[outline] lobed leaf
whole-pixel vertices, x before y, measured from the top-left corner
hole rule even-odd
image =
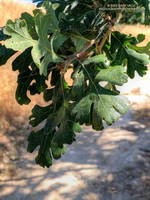
[[[111,66],[106,69],[101,69],[97,74],[95,78],[95,80],[99,82],[100,81],[107,81],[112,84],[121,86],[122,85],[128,81],[128,77],[126,73],[125,74],[124,70],[122,66]]]
[[[75,132],[81,131],[79,124],[75,122],[71,121],[71,117],[68,115],[68,111],[66,109],[63,104],[58,110],[59,111],[55,112],[50,111],[49,107],[44,107],[44,108],[37,106],[33,109],[33,113],[31,116],[31,123],[34,125],[32,126],[37,125],[43,120],[47,117],[47,121],[44,127],[40,130],[36,132],[31,132],[28,138],[28,146],[27,150],[32,153],[38,146],[39,148],[38,154],[36,157],[36,163],[42,166],[43,167],[48,167],[52,165],[53,159],[57,159],[61,157],[61,155],[65,153],[66,149],[64,145],[65,144],[71,144],[74,140],[75,142]],[[32,121],[32,118],[34,118],[34,121]]]
[[[5,42],[6,47],[9,48],[10,48],[16,51],[23,51],[28,48],[34,46],[34,45],[36,42],[29,33],[27,23],[24,19],[17,19],[14,23],[12,20],[8,20],[8,21],[5,28],[4,29],[4,34],[5,34],[12,37],[8,39]]]
[[[82,125],[83,123],[88,124],[92,124],[93,128],[96,128],[96,130],[100,130],[103,128],[103,124],[102,120],[106,122],[109,126],[110,125],[116,121],[121,115],[122,114],[126,113],[128,109],[127,102],[114,92],[107,89],[103,88],[98,85],[96,85],[96,90],[94,87],[90,93],[89,93],[84,97],[77,103],[75,105],[72,111],[72,115],[75,116],[76,121],[79,121]]]
[[[134,42],[135,41],[134,38],[129,36],[127,37],[121,34],[122,33],[115,32],[114,34],[113,32],[111,43],[111,48],[110,50],[113,55],[114,53],[114,58],[112,64],[113,65],[121,65],[126,59],[127,63],[127,73],[130,78],[134,78],[136,71],[140,76],[144,76],[145,75],[147,70],[147,66],[150,62],[149,57],[147,54],[139,52],[133,49],[133,47],[134,45],[136,49],[136,46]],[[132,50],[130,47],[132,44]]]
[[[58,22],[57,18],[56,18],[54,9],[53,9],[51,4],[48,4],[46,8],[48,9],[48,14],[44,14],[41,10],[35,10],[34,13],[34,17],[30,15],[27,13],[22,14],[21,19],[18,19],[14,22],[10,20],[8,21],[4,30],[4,34],[5,34],[11,37],[5,41],[7,42],[5,42],[7,48],[10,48],[16,51],[23,51],[29,48],[30,47],[32,48],[31,53],[34,62],[40,70],[40,74],[47,75],[47,70],[49,63],[53,62],[56,63],[60,62],[63,60],[58,56],[57,56],[54,50],[58,50],[59,48],[67,38],[68,37],[64,35],[59,33],[54,34],[49,41],[48,34],[50,32],[54,33],[59,31]],[[49,24],[51,24],[50,28]]]
[[[38,125],[43,121],[48,118],[49,115],[52,111],[53,107],[54,106],[50,105],[44,107],[37,105],[36,104],[32,110],[32,114],[29,119],[30,119],[30,122],[29,123],[34,127]]]

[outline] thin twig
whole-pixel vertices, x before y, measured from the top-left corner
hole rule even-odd
[[[121,15],[120,11],[118,14],[117,12],[117,15],[115,19],[109,21],[109,27],[102,40],[98,46],[97,47],[97,53],[101,54],[102,49],[106,41],[111,34],[114,26],[117,22],[118,23],[119,20],[120,22]]]

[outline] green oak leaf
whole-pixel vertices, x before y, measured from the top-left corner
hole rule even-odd
[[[122,85],[128,81],[128,77],[126,73],[125,74],[123,66],[111,66],[106,69],[101,69],[97,74],[95,78],[95,80],[99,82],[100,81],[107,81],[112,84],[121,86]]]
[[[56,143],[52,143],[52,138],[54,134],[54,131],[49,131],[49,132],[46,136],[44,129],[44,128],[36,132],[31,132],[28,138],[28,144],[27,151],[31,153],[38,147],[40,146],[39,151],[38,149],[38,154],[35,159],[36,163],[43,167],[49,167],[52,165],[53,161],[53,159],[57,159],[61,157],[61,155],[65,153],[66,152],[66,148],[62,145],[63,146],[60,146]]]
[[[38,38],[37,31],[36,33],[35,26],[35,21],[33,16],[26,12],[21,14],[21,19],[24,19],[26,21],[28,29],[30,35],[32,35],[32,38],[35,40],[39,39]]]
[[[30,70],[26,70],[18,75],[18,82],[17,80],[18,85],[16,91],[16,99],[18,103],[22,105],[23,104],[29,104],[31,101],[27,94],[27,90],[28,92],[29,90],[31,95],[38,94],[39,94],[44,91],[47,87],[46,83],[45,82],[45,77],[38,74],[36,74],[32,76],[33,72]],[[33,83],[31,82],[34,81]]]
[[[77,53],[78,52],[81,51],[84,46],[86,45],[87,41],[86,39],[78,37],[79,36],[72,36],[71,38],[76,48]]]
[[[47,88],[47,86],[45,82],[47,77],[44,76],[39,74],[39,72],[37,68],[33,62],[31,54],[31,48],[28,48],[23,52],[13,61],[12,66],[13,70],[18,70],[19,72],[17,84],[18,82],[18,84],[16,92],[16,100],[17,100],[19,104],[28,104],[30,103],[30,99],[27,94],[27,91],[30,91],[30,95],[39,94]]]
[[[56,32],[54,35],[53,42],[53,46],[54,52],[57,52],[58,50],[69,37],[68,36],[63,34],[59,32]]]
[[[148,42],[146,46],[138,46],[132,45],[128,45],[128,47],[138,52],[139,53],[144,53],[148,55],[149,55],[149,59],[150,57],[150,42]]]
[[[16,51],[23,51],[28,48],[34,46],[36,42],[37,41],[33,39],[28,30],[27,21],[26,23],[25,19],[17,19],[14,23],[12,20],[8,20],[5,28],[4,29],[4,34],[5,34],[11,37],[5,41],[5,44],[7,48],[10,48]]]
[[[61,157],[61,155],[65,153],[66,149],[64,145],[67,144],[71,144],[74,140],[75,142],[75,133],[81,131],[80,126],[79,124],[73,121],[72,120],[71,116],[69,116],[68,111],[65,107],[63,103],[56,112],[51,111],[49,106],[45,107],[36,106],[33,110],[33,114],[31,117],[31,123],[34,125],[38,125],[43,120],[47,117],[47,120],[44,127],[38,131],[37,132],[33,131],[30,134],[28,138],[28,146],[27,150],[32,153],[37,147],[40,147],[38,151],[38,155],[36,157],[36,163],[42,166],[43,167],[48,167],[52,165],[53,159],[57,159]],[[32,120],[33,117],[33,122]]]
[[[131,50],[130,45],[135,45],[134,41],[133,39],[129,37],[130,38],[123,37],[121,33],[115,32],[114,32],[112,36],[111,43],[111,48],[110,50],[111,52],[114,56],[114,58],[111,64],[114,65],[122,65],[125,60],[127,64],[127,73],[130,78],[134,78],[136,71],[140,76],[144,76],[145,75],[147,70],[147,66],[150,62],[149,57],[148,55],[144,53],[140,53],[132,48]]]
[[[59,144],[59,145],[66,144],[72,144],[75,140],[76,135],[75,134],[76,129],[74,130],[75,125],[76,127],[76,123],[68,120],[65,120],[65,121],[61,123],[59,129],[55,134],[53,138],[53,142]]]
[[[66,154],[67,148],[63,145],[59,145],[56,143],[52,142],[51,145],[51,149],[52,155],[54,159],[59,159],[65,152]]]
[[[34,127],[38,125],[43,121],[48,118],[49,115],[52,111],[53,106],[51,105],[46,106],[44,107],[37,105],[36,104],[32,110],[32,114],[29,118],[30,121],[28,122]]]
[[[82,124],[92,124],[93,128],[97,130],[101,130],[103,128],[103,124],[102,121],[104,121],[108,124],[106,125],[110,125],[114,122],[123,114],[127,112],[128,108],[127,102],[114,92],[104,88],[98,85],[96,85],[90,92],[78,102],[77,102],[72,110],[72,115],[75,116],[76,121],[78,121]]]
[[[116,31],[112,33],[111,37],[111,41],[110,52],[113,54],[117,52],[119,50],[117,49],[124,48],[124,46],[128,45],[129,44],[135,45],[139,43],[139,40],[136,38],[130,35],[128,35],[121,33],[117,31]]]
[[[27,69],[27,70],[23,72],[18,75],[18,82],[17,80],[18,85],[16,91],[16,99],[18,103],[22,105],[23,104],[29,104],[31,101],[29,97],[27,95],[27,91],[33,79],[31,75],[30,77],[31,73],[30,69]]]
[[[128,75],[132,78],[134,78],[135,74],[135,71],[137,71],[140,76],[144,76],[146,74],[147,70],[147,66],[150,62],[149,57],[147,54],[142,54],[135,51],[131,49],[126,49],[127,57],[126,56],[127,60],[127,71]]]
[[[72,95],[75,99],[80,98],[84,95],[84,92],[86,87],[85,76],[83,70],[81,68],[77,68],[72,75],[73,82],[72,89],[71,91]]]
[[[49,63],[51,62],[55,62],[60,61],[58,57],[55,53],[53,49],[53,38],[51,38],[51,41],[49,41],[47,36],[48,32],[48,25],[50,22],[50,14],[46,15],[41,14],[43,13],[38,13],[35,17],[35,23],[36,31],[38,35],[39,38],[36,43],[33,47],[32,51],[31,55],[32,54],[33,59],[40,71],[40,74],[44,74],[46,77],[47,73],[47,68]],[[42,58],[42,62],[41,60]]]
[[[39,150],[39,154],[36,156],[35,160],[36,164],[37,164],[44,168],[45,167],[49,168],[52,164],[53,163],[52,158],[51,152],[50,149],[47,148],[44,152],[40,152]]]
[[[31,153],[40,145],[44,134],[43,135],[44,130],[42,129],[38,130],[37,132],[33,131],[32,131],[28,137],[28,144],[27,151]]]
[[[107,61],[107,57],[103,54],[99,54],[101,55],[97,55],[92,57],[87,58],[83,63],[83,65],[87,65],[91,63],[99,64],[100,63],[106,63]]]
[[[145,24],[148,25],[150,24],[150,1],[148,0],[143,0],[143,2],[145,9]]]
[[[26,13],[22,14],[22,15],[21,19],[18,19],[14,22],[10,20],[8,21],[4,30],[4,34],[5,34],[11,37],[5,41],[6,47],[12,49],[16,51],[23,51],[30,47],[32,48],[31,53],[34,62],[40,70],[40,75],[44,74],[46,77],[47,73],[47,68],[50,62],[58,63],[64,60],[57,55],[56,54],[54,50],[58,50],[59,48],[67,38],[67,37],[62,34],[54,33],[54,34],[50,39],[48,38],[49,28],[49,24],[50,24],[54,21],[53,17],[55,17],[53,13],[55,11],[51,9],[51,13],[45,14],[44,12],[43,14],[41,10],[34,10],[34,16],[32,16]],[[59,31],[56,28],[55,32]]]
[[[56,16],[55,9],[55,8],[51,2],[45,1],[42,6],[45,8],[47,14],[50,14],[50,18],[49,31],[52,33],[56,32],[60,32],[59,26],[59,22]]]
[[[144,41],[145,39],[145,35],[143,34],[139,34],[138,33],[137,38],[139,42],[140,43]]]
[[[36,163],[43,167],[50,167],[52,164],[52,158],[53,160],[50,149],[50,144],[53,133],[54,132],[50,132],[48,136],[48,133],[46,136],[44,129],[44,128],[36,132],[32,131],[29,136],[28,139],[28,144],[27,151],[31,153],[39,146],[40,146],[39,151],[38,149],[38,154],[35,159]]]

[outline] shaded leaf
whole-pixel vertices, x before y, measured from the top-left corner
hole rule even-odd
[[[51,149],[52,153],[54,159],[59,159],[65,152],[66,154],[67,149],[61,145],[61,146],[56,143],[52,143],[51,145]]]
[[[76,50],[78,53],[81,49],[82,51],[82,48],[86,45],[87,41],[87,40],[83,38],[83,39],[79,37],[75,37],[74,35],[74,37],[72,36],[71,38],[76,48]]]
[[[60,125],[59,129],[54,136],[53,141],[53,142],[59,144],[59,145],[68,144],[72,144],[75,140],[75,136],[76,138],[75,132],[77,129],[74,130],[75,122],[67,121],[67,120],[63,122]]]
[[[52,165],[52,163],[53,159],[57,159],[61,157],[61,155],[65,153],[66,149],[63,144],[71,144],[74,140],[75,142],[75,132],[79,131],[81,130],[79,124],[75,122],[71,121],[71,117],[69,117],[68,112],[68,110],[64,107],[66,106],[62,104],[59,109],[55,112],[51,112],[49,108],[49,106],[45,107],[36,106],[33,110],[33,114],[31,117],[31,121],[33,116],[33,118],[35,118],[32,125],[36,125],[46,118],[47,118],[47,120],[44,127],[40,130],[36,132],[31,132],[28,138],[28,146],[27,150],[32,153],[37,147],[39,147],[38,154],[36,157],[36,163],[43,167],[48,167]],[[46,115],[50,116],[46,117]]]
[[[52,105],[49,105],[44,107],[37,105],[36,104],[32,110],[32,114],[29,119],[30,119],[30,122],[29,123],[34,127],[38,125],[43,121],[48,118],[49,115],[52,111]]]
[[[16,53],[17,52],[11,49],[6,48],[5,46],[0,44],[0,65],[2,65],[6,64],[6,63],[10,57]]]
[[[19,70],[21,72],[26,71],[26,70],[32,63],[33,62],[31,54],[31,48],[29,48],[27,49],[18,56],[17,57],[13,62],[12,65],[12,67],[14,71]]]
[[[144,53],[140,53],[130,48],[130,45],[132,45],[136,44],[132,38],[130,37],[126,37],[120,33],[116,32],[114,32],[112,38],[111,43],[112,41],[111,49],[110,49],[113,55],[114,53],[114,58],[112,64],[113,65],[122,65],[125,60],[127,61],[127,73],[130,78],[134,78],[136,71],[141,76],[145,75],[147,70],[147,66],[149,63],[149,57],[148,55]],[[114,50],[115,48],[115,52]]]
[[[43,129],[40,130],[36,132],[32,131],[29,136],[28,139],[28,144],[27,151],[31,153],[40,145],[42,140],[43,134]]]
[[[79,68],[77,68],[72,75],[73,82],[72,89],[71,94],[72,92],[73,97],[78,98],[82,97],[84,95],[85,87],[86,86],[85,83],[85,76],[83,70]]]
[[[63,34],[59,32],[56,32],[54,36],[53,43],[53,47],[55,52],[59,51],[58,50],[62,45],[69,37],[68,36]]]
[[[30,75],[31,73],[29,69],[23,72],[18,75],[18,82],[17,80],[18,85],[16,91],[16,99],[18,103],[22,105],[23,104],[29,104],[31,101],[29,97],[27,95],[27,91],[33,79]]]
[[[35,29],[35,21],[33,17],[33,16],[26,12],[21,14],[21,19],[24,19],[27,23],[28,30],[30,34],[31,36],[32,34],[32,38],[36,40],[38,39],[38,36]]]
[[[53,88],[49,89],[46,89],[44,92],[43,97],[46,102],[50,101],[50,99],[51,101],[53,96],[54,90]]]
[[[32,57],[31,54],[31,48],[30,48],[28,49],[27,49],[23,52],[14,60],[12,64],[13,70],[18,70],[19,72],[17,84],[18,82],[18,84],[16,92],[16,100],[17,100],[19,104],[28,104],[30,103],[30,99],[27,95],[27,91],[30,91],[30,94],[34,95],[35,94],[39,94],[47,88],[47,86],[45,82],[46,81],[46,77],[39,75],[38,69],[36,67],[33,63]]]
[[[5,35],[3,31],[4,28],[3,27],[1,28],[0,26],[0,41],[4,41],[10,37],[6,35]]]

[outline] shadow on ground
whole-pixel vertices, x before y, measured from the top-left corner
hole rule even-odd
[[[62,157],[60,161],[56,161],[50,169],[44,169],[35,165],[33,159],[34,155],[26,154],[25,148],[20,154],[20,160],[15,161],[16,167],[14,171],[15,175],[0,182],[0,200],[26,200],[24,199],[32,200],[149,200],[150,194],[150,171],[150,130],[145,122],[146,121],[136,120],[131,111],[115,124],[102,132],[95,132],[90,129],[92,128],[84,128],[84,132],[77,135],[77,142],[70,146],[69,151]]]

